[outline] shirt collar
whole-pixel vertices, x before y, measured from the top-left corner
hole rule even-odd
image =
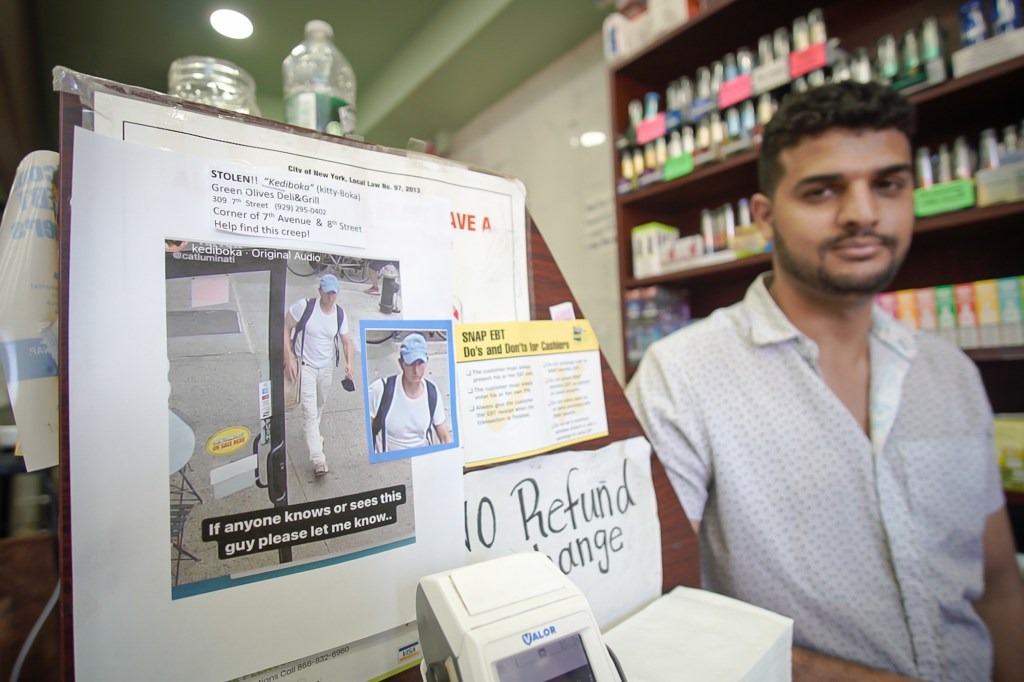
[[[904,360],[909,361],[915,355],[917,347],[914,331],[895,319],[881,307],[875,304],[872,313],[872,333],[875,338],[889,348]]]
[[[810,340],[794,326],[769,293],[768,288],[772,275],[771,271],[760,274],[747,290],[744,301],[749,312],[751,340],[754,345],[761,346],[776,344],[792,340]],[[872,335],[886,346],[905,360],[910,360],[916,352],[915,332],[897,321],[875,303],[872,312]]]
[[[772,275],[771,271],[760,274],[750,286],[747,291],[744,302],[749,312],[751,340],[755,346],[762,346],[775,344],[799,338],[803,335],[790,321],[769,293],[768,284]]]

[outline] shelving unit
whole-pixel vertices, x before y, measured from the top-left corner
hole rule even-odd
[[[899,35],[929,16],[937,16],[952,49],[958,48],[958,2],[947,0],[921,0],[903,3],[846,0],[763,3],[752,0],[721,0],[697,18],[655,41],[647,50],[616,66],[611,70],[612,120],[616,132],[627,128],[627,104],[649,91],[664,92],[668,83],[742,46],[755,46],[758,37],[820,5],[829,31],[845,48],[873,47],[883,33]],[[717,308],[739,301],[756,274],[770,268],[770,256],[763,255],[641,279],[633,278],[630,228],[643,222],[658,221],[680,228],[682,234],[698,234],[700,211],[756,192],[757,151],[748,151],[705,166],[672,181],[650,185],[616,197],[620,276],[622,292],[654,284],[687,290],[693,317],[704,317]],[[912,250],[891,288],[920,287],[1024,274],[1019,255],[1024,244],[1024,219],[1024,203],[970,209],[917,221]],[[1022,117],[1015,96],[1024,89],[1024,56],[910,95],[918,113],[918,133],[914,144],[935,146],[963,134],[974,140],[985,127],[1000,127]],[[1021,350],[1001,349],[995,355],[1018,362]],[[1009,401],[1017,411],[1024,411],[1024,396],[1015,396]],[[979,356],[985,361],[994,354]]]
[[[755,48],[759,37],[781,26],[791,26],[793,19],[815,7],[822,7],[829,36],[839,38],[840,46],[850,50],[863,46],[873,51],[879,37],[889,32],[898,37],[930,16],[937,17],[951,52],[959,48],[959,0],[912,0],[896,3],[873,0],[797,0],[785,3],[770,3],[757,0],[721,0],[690,22],[657,39],[648,49],[613,67],[610,74],[613,131],[623,132],[628,128],[627,104],[650,91],[664,93],[668,83],[707,65],[742,46]],[[770,256],[763,254],[735,261],[639,279],[632,276],[631,227],[654,220],[679,228],[682,235],[699,234],[699,211],[749,196],[757,190],[757,151],[748,151],[696,169],[689,175],[616,196],[620,277],[623,299],[628,291],[652,285],[687,291],[693,318],[705,317],[718,308],[740,301],[755,275],[770,268]],[[910,253],[890,289],[934,286],[1024,274],[1024,202],[965,210],[918,220]],[[1024,56],[909,95],[916,107],[918,132],[913,144],[935,147],[962,134],[975,141],[982,129],[1019,123],[1024,114],[1019,104],[1019,93],[1024,91]],[[998,412],[1024,412],[1024,347],[969,350],[978,366],[994,409]],[[1020,547],[1024,547],[1024,493],[1008,495]],[[635,369],[627,360],[627,379]]]

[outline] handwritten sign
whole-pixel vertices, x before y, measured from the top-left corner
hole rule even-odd
[[[662,582],[660,532],[650,467],[650,446],[644,438],[632,438],[595,451],[565,452],[466,474],[464,478],[466,506],[465,541],[470,564],[525,550],[543,551],[586,595],[600,626],[604,628],[659,595]]]

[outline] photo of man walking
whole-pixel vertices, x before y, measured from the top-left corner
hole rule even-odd
[[[354,390],[352,367],[352,351],[348,322],[344,310],[337,304],[338,280],[334,274],[324,274],[320,280],[317,298],[296,300],[288,309],[285,319],[285,373],[287,381],[299,381],[299,395],[303,418],[304,434],[315,475],[324,476],[329,470],[324,452],[324,440],[321,433],[321,421],[324,407],[331,389],[334,367],[339,366],[343,355],[345,364],[345,377],[342,383],[346,390]]]

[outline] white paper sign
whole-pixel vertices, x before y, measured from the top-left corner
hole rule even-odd
[[[486,322],[530,319],[530,303],[525,200],[525,189],[519,181],[472,171],[427,155],[405,156],[361,149],[310,138],[98,91],[93,98],[95,131],[118,139],[191,154],[210,160],[233,162],[243,174],[252,169],[279,169],[291,178],[302,178],[328,187],[327,179],[341,184],[329,186],[364,195],[374,191],[439,198],[450,203],[448,217],[457,276],[452,284],[454,295],[447,314],[456,322]],[[391,258],[389,244],[380,244],[370,234],[361,257]],[[356,220],[321,216],[357,225]],[[402,294],[415,296],[417,291],[406,288]]]
[[[455,349],[461,404],[466,463],[476,465],[498,462],[548,451],[608,435],[599,344],[588,321],[537,321],[456,326]]]
[[[314,478],[304,447],[288,436],[288,506],[275,507],[298,523],[295,529],[258,528],[256,537],[269,535],[273,551],[237,557],[218,552],[225,543],[175,537],[176,494],[189,499],[188,479],[198,490],[222,468],[203,469],[235,457],[243,465],[260,449],[260,432],[224,418],[226,429],[208,436],[197,424],[216,422],[229,403],[238,403],[257,420],[266,356],[252,350],[283,331],[267,327],[267,292],[300,301],[316,292],[318,278],[286,273],[282,255],[309,247],[304,240],[277,240],[273,251],[258,237],[217,232],[208,223],[209,160],[119,141],[80,129],[76,131],[72,204],[68,364],[76,676],[81,679],[222,680],[322,652],[413,621],[415,585],[421,576],[463,564],[464,551],[459,542],[462,460],[456,449],[400,461],[392,471],[402,482],[379,481],[378,465],[369,465],[360,407],[350,419],[332,421],[333,434],[356,433],[358,438],[333,439],[326,444],[334,475]],[[404,297],[404,319],[446,319],[450,313],[451,290],[439,275],[452,269],[446,202],[436,197],[403,198],[378,208],[370,240],[402,263],[403,285],[420,293]],[[172,281],[174,268],[234,268],[245,259],[280,273],[279,285],[270,285],[261,272],[229,273],[233,332],[222,337],[171,334],[179,311],[195,324],[187,275]],[[237,475],[220,498],[214,488],[192,501],[189,524],[211,515],[234,530],[268,522],[269,494],[253,485],[251,464],[249,488],[237,492]],[[344,503],[379,516],[381,504],[401,516],[399,523],[326,540],[315,537],[313,514]],[[195,431],[194,448],[186,444],[177,460],[170,446],[191,440],[173,437],[168,411],[176,402],[189,413],[176,430]],[[365,285],[343,282],[340,295],[357,302]],[[335,386],[328,400],[357,401],[360,393]],[[387,535],[360,548],[348,541],[375,537]],[[307,529],[308,538],[278,538]],[[277,552],[293,548],[291,562]],[[252,316],[259,299],[264,313]]]
[[[246,675],[231,682],[267,682],[290,679],[309,682],[313,680],[363,682],[382,679],[383,675],[391,676],[409,668],[417,666],[422,659],[416,623],[410,623],[350,644],[341,645],[303,658]]]
[[[660,529],[650,467],[650,447],[646,440],[638,437],[610,445],[597,451],[562,452],[466,474],[466,544],[469,564],[533,548],[543,552],[585,593],[600,627],[610,626],[660,595],[662,583]]]
[[[264,169],[242,172],[213,164],[210,169],[209,201],[210,221],[214,229],[235,234],[243,234],[267,238],[301,239],[337,246],[362,247],[366,245],[366,233],[374,212],[371,204],[375,202],[388,203],[390,186],[385,183],[382,190],[367,189],[363,180],[334,173],[324,173],[327,178],[315,178],[293,173],[285,173]]]

